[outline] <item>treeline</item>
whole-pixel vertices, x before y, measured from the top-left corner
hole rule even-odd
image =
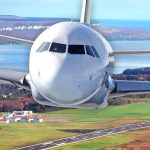
[[[147,68],[142,68],[132,69],[128,69],[126,70],[121,74],[126,75],[150,75],[150,67],[145,67]]]
[[[131,80],[144,81],[150,81],[150,75],[128,75],[116,74],[118,75],[113,75],[113,79],[122,80]]]
[[[0,100],[6,100],[4,99],[9,100],[7,99],[12,100],[14,100],[18,98],[19,97],[23,97],[27,98],[32,97],[31,92],[27,91],[23,89],[18,89],[18,87],[8,83],[1,83],[0,86]]]
[[[49,110],[51,108],[49,107],[48,107],[40,105],[33,100],[31,92],[21,89],[17,89],[19,88],[11,84],[3,83],[1,84],[0,85],[0,112],[11,112],[17,110],[32,110],[34,112],[44,112]]]
[[[10,112],[14,111],[29,110],[35,112],[44,112],[57,110],[59,108],[54,108],[46,106],[41,105],[36,102],[35,102],[33,98],[19,98],[16,100],[0,100],[0,112]]]
[[[48,106],[44,106],[37,103],[32,97],[32,96],[31,92],[21,89],[19,89],[15,86],[11,84],[0,83],[0,112],[10,112],[20,110],[30,110],[34,112],[46,112],[59,110],[64,108],[57,108]]]
[[[119,74],[113,75],[113,78],[119,80],[131,80],[146,81],[150,81],[150,67],[145,67],[147,68],[141,68],[133,69],[129,69],[125,70],[122,74]]]

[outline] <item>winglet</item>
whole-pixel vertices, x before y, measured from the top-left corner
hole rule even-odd
[[[82,9],[81,15],[80,22],[81,23],[89,24],[90,26],[91,14],[91,0],[83,0]]]

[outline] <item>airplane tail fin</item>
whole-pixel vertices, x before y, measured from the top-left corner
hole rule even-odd
[[[91,0],[83,0],[82,9],[81,15],[80,22],[81,23],[89,24],[90,26],[91,14]]]

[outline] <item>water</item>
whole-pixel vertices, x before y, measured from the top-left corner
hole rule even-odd
[[[19,45],[0,45],[0,68],[5,69],[17,70],[21,71],[28,72],[29,60],[30,47],[29,46]]]
[[[0,45],[0,68],[15,70],[23,71],[28,72],[30,47],[29,46],[19,45]],[[120,73],[124,70],[128,68],[146,67],[150,67],[150,54],[145,54],[141,55],[141,54],[139,55],[127,55],[119,56],[115,57],[115,73]],[[120,50],[142,50],[142,49],[146,50],[150,50],[150,41],[114,41],[110,43],[113,49]]]
[[[115,73],[120,73],[124,71],[126,69],[131,69],[141,67],[150,67],[150,54],[139,54],[135,55],[124,55],[116,56],[115,59]],[[113,41],[115,42],[110,42],[111,45],[114,50],[150,50],[150,41]]]

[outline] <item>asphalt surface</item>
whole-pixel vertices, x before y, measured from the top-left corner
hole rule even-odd
[[[133,131],[145,128],[150,127],[150,121],[145,121],[147,122],[142,122],[134,124],[129,124],[122,126],[114,128],[107,129],[101,130],[96,131],[80,135],[70,137],[57,140],[44,143],[42,143],[38,144],[25,147],[19,148],[16,150],[42,150],[49,149],[62,146],[74,143],[77,143],[82,141],[86,141],[92,139],[101,137],[106,136],[108,136],[121,133],[131,131]]]

